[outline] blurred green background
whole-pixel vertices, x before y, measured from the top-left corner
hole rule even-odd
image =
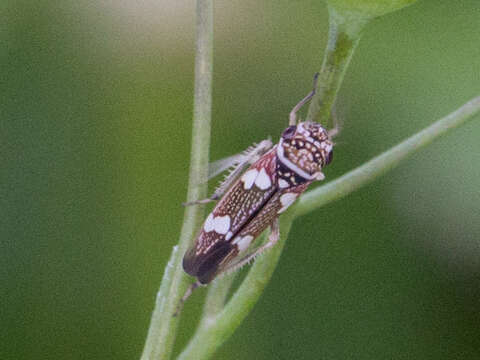
[[[135,359],[140,356],[162,273],[181,226],[186,188],[191,133],[194,41],[194,1],[6,1],[0,3],[0,59],[1,239],[0,243],[1,359]],[[214,359],[480,359],[480,118],[475,120],[451,133],[369,186],[295,222],[275,275],[252,313]],[[374,21],[366,30],[351,63],[338,100],[337,113],[344,121],[334,161],[326,170],[327,179],[336,178],[480,94],[480,3],[476,0],[421,0],[417,4]],[[242,1],[215,3],[215,53],[211,158],[217,159],[239,151],[269,135],[276,139],[286,125],[289,111],[310,89],[313,74],[319,69],[327,34],[327,15],[324,1]],[[181,324],[177,353],[194,328],[204,289],[187,304]]]

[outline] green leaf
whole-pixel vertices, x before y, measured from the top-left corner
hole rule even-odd
[[[337,12],[345,17],[351,17],[372,18],[384,15],[412,4],[417,0],[327,0],[328,5]]]

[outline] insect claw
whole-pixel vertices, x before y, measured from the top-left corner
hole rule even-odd
[[[325,175],[321,172],[317,172],[315,175],[315,179],[317,180],[321,180],[320,181],[325,179]]]
[[[172,316],[175,317],[176,317],[179,315],[183,308],[183,306],[185,302],[192,294],[194,290],[198,287],[204,285],[197,281],[196,282],[190,285],[181,299],[178,304],[176,310]]]

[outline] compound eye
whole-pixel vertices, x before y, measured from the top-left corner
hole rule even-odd
[[[289,126],[282,134],[282,138],[287,140],[293,138],[294,134],[295,136],[296,129],[296,125],[291,125],[293,126]]]
[[[328,154],[325,160],[325,165],[328,165],[333,159],[333,148]]]

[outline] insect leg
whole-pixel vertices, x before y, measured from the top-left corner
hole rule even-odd
[[[182,205],[187,206],[197,204],[203,204],[220,199],[221,197],[240,176],[247,166],[252,164],[259,159],[261,155],[262,155],[272,147],[272,141],[267,139],[250,147],[240,154],[215,162],[211,168],[224,167],[224,169],[220,172],[218,168],[214,170],[214,176],[230,167],[232,169],[209,198],[199,200],[185,203]],[[216,166],[215,163],[221,163],[226,162],[220,166]],[[231,158],[231,162],[227,161]]]
[[[300,110],[300,108],[308,102],[314,95],[316,90],[316,86],[318,81],[319,73],[316,73],[314,76],[313,86],[313,90],[295,106],[290,113],[289,118],[289,125],[296,125],[297,121],[296,113]]]
[[[175,313],[172,315],[175,317],[179,315],[183,308],[183,306],[185,302],[192,294],[195,289],[203,285],[198,281],[196,281],[196,282],[190,285],[181,299],[178,304]]]
[[[279,229],[279,222],[277,217],[274,221],[270,227],[271,231],[267,243],[266,243],[255,250],[251,253],[243,257],[237,261],[231,263],[224,269],[221,271],[230,272],[235,271],[251,261],[258,255],[270,248],[274,246],[277,242],[280,236]]]

